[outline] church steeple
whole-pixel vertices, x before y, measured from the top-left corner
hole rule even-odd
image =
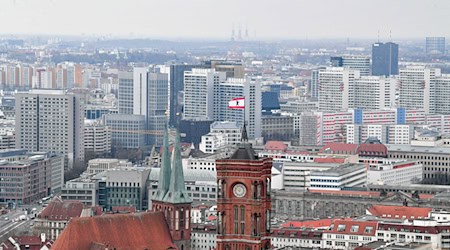
[[[168,129],[166,124],[164,135],[162,158],[162,160],[159,175],[159,179],[157,192],[155,196],[155,200],[159,200],[162,201],[167,193],[169,189],[170,184],[171,172],[171,168],[170,155],[169,148]]]
[[[176,204],[191,203],[192,201],[188,194],[187,194],[185,186],[185,182],[182,164],[181,154],[180,137],[179,131],[177,130],[176,142],[173,150],[172,157],[172,170],[170,179],[170,183],[168,191],[165,196],[163,201],[167,203]]]

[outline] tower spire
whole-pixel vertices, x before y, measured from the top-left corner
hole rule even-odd
[[[168,132],[168,126],[166,123],[164,134],[163,148],[162,157],[162,161],[160,169],[158,187],[156,195],[156,199],[161,200],[163,200],[165,196],[169,189],[170,180],[171,176],[171,165],[170,158]]]
[[[183,170],[181,156],[180,135],[178,129],[177,130],[176,140],[172,155],[172,169],[169,188],[164,198],[164,202],[173,204],[186,203],[191,203],[192,201],[186,192],[184,175]]]

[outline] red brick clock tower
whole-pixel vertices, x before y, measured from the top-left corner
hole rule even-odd
[[[216,160],[217,177],[218,185],[217,212],[217,250],[255,250],[268,249],[271,247],[270,236],[270,225],[271,203],[270,191],[272,159],[268,158],[258,159],[250,143],[241,143],[235,153],[228,159]]]

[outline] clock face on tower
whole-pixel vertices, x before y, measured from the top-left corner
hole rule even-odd
[[[246,192],[246,186],[241,183],[237,183],[239,184],[234,185],[233,189],[233,193],[237,198],[241,198],[245,196]]]

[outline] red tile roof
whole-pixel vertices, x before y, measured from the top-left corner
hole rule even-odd
[[[318,220],[298,221],[289,221],[281,225],[282,228],[305,228],[314,229],[323,228],[327,228],[332,224],[333,220],[331,219],[320,219],[322,220]]]
[[[428,218],[429,214],[432,210],[432,208],[422,207],[395,206],[379,205],[374,205],[368,209],[369,213],[374,216],[386,218],[414,219],[423,218]]]
[[[332,225],[332,227],[329,231],[330,233],[339,234],[356,235],[371,236],[375,236],[376,231],[378,223],[378,221],[367,221],[345,220],[335,220]]]
[[[46,240],[43,242],[41,242],[41,238],[38,236],[12,236],[13,239],[20,245],[20,249],[39,250],[40,250],[43,245],[51,246],[52,242],[53,241]],[[9,240],[5,240],[7,241],[0,243],[0,248],[2,248],[6,250],[11,249],[16,249],[16,248]]]
[[[81,214],[84,207],[83,203],[76,201],[63,201],[55,199],[50,202],[46,208],[38,215],[38,218],[49,220],[53,220],[57,221],[64,220],[68,220],[75,217],[80,217]]]
[[[346,159],[347,158],[339,158],[331,157],[327,157],[325,158],[315,158],[314,161],[316,163],[345,163]]]
[[[265,145],[264,150],[269,151],[269,150],[274,151],[285,152],[288,147],[288,146],[281,141],[268,141]]]
[[[387,156],[388,150],[386,146],[382,144],[362,144],[360,145],[359,146],[357,152],[359,155],[370,156]]]
[[[280,228],[278,229],[274,229],[272,233],[272,237],[293,238],[308,239],[312,239],[321,240],[322,238],[323,231],[302,230],[298,229],[292,229]]]
[[[353,155],[357,153],[358,146],[357,144],[339,143],[329,143],[327,144],[319,150],[319,153],[336,154],[346,154]]]
[[[163,213],[159,212],[147,212],[149,213],[129,214],[115,214],[91,217],[73,218],[53,245],[52,249],[113,249],[122,249],[120,250],[131,249],[166,250],[170,248],[177,249],[173,242]]]
[[[112,212],[117,213],[134,213],[136,212],[136,208],[133,206],[112,206]]]

